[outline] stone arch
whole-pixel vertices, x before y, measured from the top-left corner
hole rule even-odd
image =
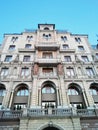
[[[40,127],[38,130],[50,130],[47,128],[50,128],[52,130],[64,130],[62,127],[56,124],[54,124],[51,120],[50,122]]]
[[[47,80],[43,82],[41,86],[41,88],[46,84],[51,84],[56,90],[56,86],[54,82],[49,80]]]
[[[28,90],[31,89],[30,85],[27,83],[21,82],[19,83],[18,83],[14,85],[13,84],[12,90],[14,90],[15,91],[19,85],[24,84],[26,87],[27,85]]]
[[[79,85],[76,83],[71,83],[68,85],[68,89],[71,87],[73,87],[80,93],[78,94],[82,93],[82,89],[81,89],[80,85]]]

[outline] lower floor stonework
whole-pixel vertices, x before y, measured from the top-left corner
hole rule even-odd
[[[22,118],[20,121],[20,125],[19,130],[81,130],[80,119],[76,117],[74,118],[70,117],[62,118],[57,118],[59,119],[55,118],[53,119],[52,117],[52,120],[50,116],[49,118],[42,118],[38,119],[28,118]]]

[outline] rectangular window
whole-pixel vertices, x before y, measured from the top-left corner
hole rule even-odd
[[[29,62],[30,60],[30,56],[24,56],[23,62]]]
[[[43,52],[43,58],[53,58],[52,52]]]
[[[96,59],[98,59],[98,53],[96,53]]]
[[[89,62],[89,60],[87,56],[83,56],[81,57],[84,62]]]
[[[10,55],[8,56],[6,56],[5,61],[6,62],[11,62],[12,60],[12,56]]]
[[[67,74],[70,78],[71,77],[75,75],[74,73],[74,69],[72,68],[68,68],[65,70],[67,70]]]
[[[69,56],[64,56],[64,61],[67,62],[71,62],[71,57]]]
[[[88,76],[93,76],[94,74],[94,72],[92,68],[86,68],[86,72]]]
[[[29,74],[29,68],[22,68],[21,72],[21,76],[28,76]]]
[[[69,49],[69,46],[67,44],[63,44],[63,49]]]
[[[31,48],[31,44],[27,44],[26,43],[25,48],[30,49]]]
[[[7,76],[9,71],[9,69],[7,68],[2,68],[1,71],[1,76]]]
[[[43,70],[43,73],[52,73],[53,72],[53,68],[43,68],[42,72]]]
[[[81,51],[85,50],[84,49],[84,47],[82,46],[78,46],[78,50]]]
[[[15,49],[15,45],[10,45],[9,48],[10,51],[14,51]]]

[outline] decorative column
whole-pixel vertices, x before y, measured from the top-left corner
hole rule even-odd
[[[57,95],[57,106],[58,106],[62,105],[60,104],[60,100],[59,89],[58,88],[56,89]]]
[[[30,107],[31,97],[31,88],[29,91],[28,102],[28,106],[26,107]]]
[[[60,85],[59,84],[60,95],[61,105],[64,107],[68,106],[67,99],[65,91],[64,77],[64,69],[62,64],[58,64],[57,68],[58,72],[59,79]]]
[[[41,88],[39,88],[38,91],[38,105],[41,106]]]
[[[13,89],[10,96],[9,105],[8,107],[11,108],[13,100],[14,95],[14,91]]]
[[[87,103],[87,107],[93,107],[94,105],[94,101],[92,95],[90,95],[90,94],[86,86],[87,86],[87,85],[86,81],[83,81],[84,89],[84,93],[85,97],[84,97]]]

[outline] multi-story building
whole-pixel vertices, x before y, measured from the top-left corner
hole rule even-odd
[[[38,30],[27,30],[20,34],[5,34],[4,39],[0,51],[0,114],[0,130],[47,130],[51,129],[52,130],[98,130],[98,75],[98,48],[93,48],[89,43],[88,39],[88,35],[71,34],[65,30],[55,30],[55,24],[38,24]]]

